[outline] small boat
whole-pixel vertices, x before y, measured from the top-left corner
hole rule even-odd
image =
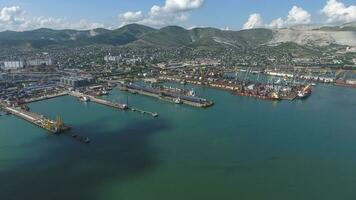
[[[22,105],[21,108],[22,110],[29,111],[31,109],[26,105]]]
[[[174,103],[177,104],[181,104],[182,102],[179,96],[178,98],[174,99]]]
[[[72,134],[71,136],[75,139],[76,139],[81,142],[86,143],[90,143],[90,139],[87,137],[83,137],[77,134]]]
[[[90,143],[90,139],[87,137],[85,137],[83,141],[85,143]]]
[[[79,100],[85,102],[89,102],[90,100],[90,98],[86,96],[81,96],[83,97],[79,97]]]
[[[110,93],[108,91],[104,90],[100,93],[103,95],[108,95]]]
[[[194,89],[191,89],[188,94],[190,96],[196,97],[197,95]]]

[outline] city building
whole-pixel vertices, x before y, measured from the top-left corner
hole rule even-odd
[[[113,56],[109,54],[110,55],[106,55],[104,58],[105,61],[108,62],[117,62],[121,59],[121,55],[119,56]]]
[[[1,69],[6,70],[12,70],[21,69],[26,67],[41,66],[49,66],[53,64],[51,57],[48,57],[44,58],[39,58],[28,60],[21,60],[7,61],[3,61],[1,65]]]
[[[31,60],[27,60],[26,62],[26,66],[30,66],[28,67],[35,66],[41,66],[46,65],[44,66],[49,66],[53,64],[52,61],[51,57],[47,57],[49,58],[39,59],[38,58]]]

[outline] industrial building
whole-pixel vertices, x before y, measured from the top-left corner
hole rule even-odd
[[[6,70],[14,70],[21,69],[26,67],[41,66],[49,66],[53,64],[51,57],[47,57],[45,58],[38,58],[30,60],[19,60],[7,61],[3,61],[0,66],[1,66],[1,69]]]
[[[4,63],[3,61],[3,66],[1,68],[4,70],[11,70],[20,69],[25,67],[25,62],[23,61],[5,61]]]

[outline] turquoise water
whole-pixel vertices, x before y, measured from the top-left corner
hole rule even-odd
[[[274,102],[257,100],[245,97],[232,96],[228,92],[203,88],[196,88],[198,94],[216,102],[214,107],[207,109],[200,109],[182,105],[175,105],[152,98],[115,91],[108,98],[114,101],[125,102],[128,95],[130,105],[159,113],[160,117],[154,118],[136,113],[119,111],[92,103],[83,103],[69,96],[31,104],[31,110],[53,118],[59,115],[73,127],[73,131],[92,138],[92,143],[87,145],[78,142],[65,135],[55,136],[13,116],[0,116],[0,200],[44,199],[77,199],[134,200],[141,199],[164,200],[194,200],[198,199],[213,200],[219,199],[274,200],[279,199],[300,200],[317,199],[328,200],[356,198],[356,90],[322,85],[315,87],[313,95],[305,101],[284,102]]]

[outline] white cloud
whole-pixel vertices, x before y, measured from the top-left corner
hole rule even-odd
[[[356,21],[356,7],[355,5],[345,6],[343,3],[336,0],[328,0],[326,4],[321,11],[321,13],[325,15],[327,18],[327,22],[329,23],[342,22],[342,23]]]
[[[11,6],[13,7],[5,7],[1,9],[0,14],[0,25],[14,25],[23,23],[25,19],[24,18],[24,13],[20,7],[16,6]]]
[[[291,25],[304,24],[309,24],[311,21],[311,16],[307,11],[302,8],[297,6],[293,6],[291,10],[289,11],[287,19],[287,24]]]
[[[126,23],[134,23],[138,21],[141,21],[144,17],[143,13],[142,12],[142,11],[133,12],[129,11],[119,15],[120,22],[121,21],[122,21]]]
[[[189,18],[189,11],[202,7],[204,3],[204,0],[166,0],[164,6],[153,5],[147,14],[143,16],[142,11],[134,12],[129,11],[125,13],[140,13],[140,17],[134,20],[128,20],[124,17],[120,17],[121,25],[125,25],[131,23],[138,23],[156,27],[159,27],[167,25],[178,24],[185,21]],[[121,16],[125,14],[124,14],[119,15]]]
[[[9,30],[27,30],[39,28],[67,29],[79,29],[81,30],[92,29],[106,26],[103,24],[94,22],[90,22],[84,19],[77,21],[71,21],[64,19],[60,18],[44,17],[34,17],[29,15],[23,10],[18,6],[13,6],[11,7],[5,7],[0,10],[0,30],[8,29]]]
[[[261,15],[257,13],[255,13],[250,15],[248,21],[243,25],[242,29],[251,29],[261,27],[263,26],[263,21]]]
[[[225,26],[227,27],[220,29],[226,31],[231,31],[231,28],[229,26]]]
[[[22,24],[21,28],[25,30],[28,29],[39,28],[43,28],[64,29],[71,29],[82,30],[86,30],[105,27],[105,25],[100,23],[93,22],[89,22],[89,21],[84,19],[77,21],[69,21],[65,19],[57,18],[56,18],[36,17],[38,18],[33,18],[26,23],[27,24]]]
[[[283,28],[285,26],[285,22],[282,18],[278,18],[276,19],[271,21],[271,23],[267,25],[269,28]]]
[[[166,0],[165,6],[162,8],[164,9],[168,11],[168,10],[173,11],[186,11],[199,8],[203,5],[204,1],[205,0]]]
[[[263,20],[260,14],[257,13],[251,14],[247,22],[244,24],[243,29],[248,29],[261,27],[272,28],[282,28],[288,26],[298,25],[303,24],[307,24],[311,23],[311,16],[307,11],[302,8],[294,5],[288,13],[287,19],[284,20],[284,19],[280,17],[271,21],[269,24],[263,24]]]

